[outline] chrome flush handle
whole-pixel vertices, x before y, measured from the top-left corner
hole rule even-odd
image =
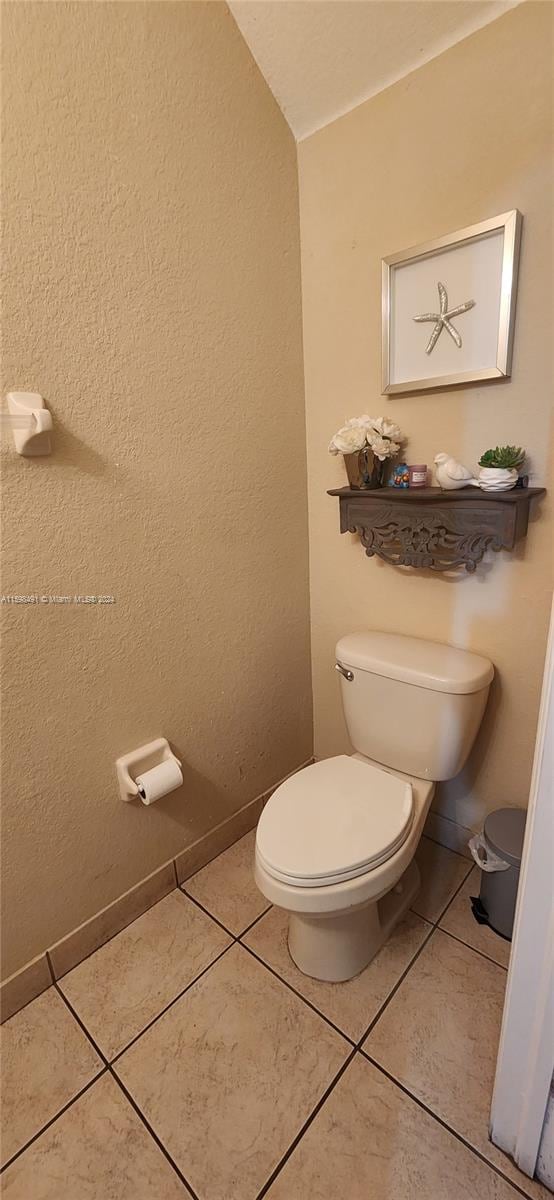
[[[353,681],[354,675],[352,671],[346,668],[341,664],[337,662],[335,665],[335,670],[339,673],[348,681]]]

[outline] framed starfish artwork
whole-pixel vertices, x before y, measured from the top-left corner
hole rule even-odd
[[[522,218],[517,209],[382,259],[382,394],[404,393],[476,382],[510,376],[514,327],[518,261]]]

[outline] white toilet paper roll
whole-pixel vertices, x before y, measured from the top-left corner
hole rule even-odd
[[[145,805],[149,805],[156,801],[178,787],[183,783],[183,776],[178,762],[174,757],[164,761],[136,778],[140,797]]]

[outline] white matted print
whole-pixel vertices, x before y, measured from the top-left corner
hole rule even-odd
[[[521,215],[515,210],[383,260],[383,393],[405,392],[505,376],[510,374]]]

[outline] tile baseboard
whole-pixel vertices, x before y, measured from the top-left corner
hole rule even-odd
[[[52,985],[52,977],[58,980],[136,919],[175,888],[254,828],[268,799],[285,779],[281,779],[261,795],[251,801],[167,862],[34,959],[0,985],[0,1022],[1,1024]],[[314,761],[310,758],[283,778],[288,778]]]
[[[0,1024],[2,1024],[32,1000],[36,998],[52,984],[52,979],[47,959],[46,953],[42,953],[4,981],[0,988]]]
[[[254,827],[261,813],[265,799],[265,795],[256,798],[193,843],[175,858],[175,866],[178,884],[181,884],[247,833]]]
[[[431,809],[426,819],[423,832],[438,843],[456,852],[471,861],[472,857],[468,847],[468,841],[474,831],[451,820],[432,810]]]
[[[175,873],[172,858],[99,912],[61,939],[47,951],[54,977],[57,981],[106,942],[116,935],[175,888]]]

